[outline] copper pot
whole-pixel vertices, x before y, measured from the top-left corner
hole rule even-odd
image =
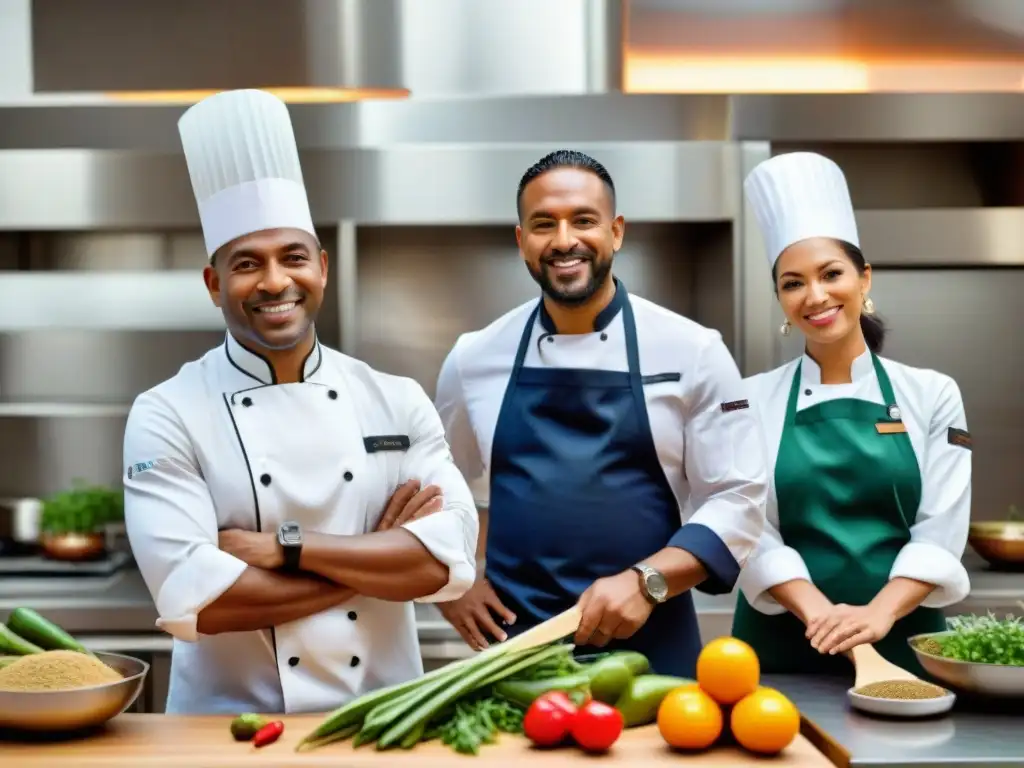
[[[106,541],[103,533],[44,533],[40,538],[40,544],[46,556],[57,560],[80,561],[96,559],[106,555]]]
[[[1024,522],[1020,521],[974,522],[969,527],[968,541],[978,554],[996,568],[1019,570],[1024,569]]]

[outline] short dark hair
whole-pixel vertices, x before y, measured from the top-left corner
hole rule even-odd
[[[607,189],[611,200],[613,214],[616,206],[616,197],[614,183],[607,169],[599,161],[581,151],[561,149],[544,156],[527,170],[522,177],[518,187],[516,203],[517,213],[521,220],[521,199],[526,186],[532,181],[544,173],[557,169],[568,168],[583,170],[594,174],[603,182]]]

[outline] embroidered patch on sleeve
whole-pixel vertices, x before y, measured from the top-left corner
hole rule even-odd
[[[130,480],[135,476],[154,467],[156,463],[155,461],[147,461],[133,464],[127,467],[127,478]]]
[[[721,410],[726,413],[749,408],[749,403],[747,399],[721,403]]]
[[[973,445],[972,437],[968,431],[950,427],[948,430],[948,440],[949,444],[958,446],[972,451]]]

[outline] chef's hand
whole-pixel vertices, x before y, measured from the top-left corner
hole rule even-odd
[[[598,579],[583,593],[578,602],[582,615],[574,640],[576,645],[589,645],[601,647],[613,639],[627,639],[643,626],[653,612],[653,605],[643,594],[637,572],[629,570],[613,576]]]
[[[871,605],[863,606],[853,606],[845,604],[836,604],[832,610],[813,619],[808,623],[806,635],[812,646],[821,653],[832,655],[846,652],[858,645],[877,642],[887,636],[896,620],[892,614]]]
[[[398,527],[406,523],[441,510],[443,506],[443,499],[440,488],[434,484],[421,489],[421,483],[417,480],[409,480],[398,488],[391,498],[375,531],[382,531]]]
[[[219,548],[223,551],[236,557],[250,566],[267,570],[275,570],[284,566],[284,557],[275,533],[258,532],[235,529],[227,529],[219,532]]]
[[[466,643],[475,650],[484,650],[489,644],[484,632],[499,642],[503,642],[508,636],[496,622],[492,611],[502,619],[507,627],[516,621],[515,615],[504,606],[485,577],[481,575],[469,590],[460,598],[454,601],[439,603],[438,608],[446,620],[455,628]]]

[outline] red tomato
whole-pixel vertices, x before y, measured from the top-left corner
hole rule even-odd
[[[539,697],[531,704],[524,715],[523,724],[524,735],[536,745],[546,747],[555,746],[563,742],[570,732],[576,716],[576,709],[566,694],[559,692],[550,692]]]
[[[617,740],[621,734],[624,726],[624,721],[620,712],[613,707],[593,699],[580,708],[572,724],[571,733],[577,744],[587,752],[601,752],[610,748]]]

